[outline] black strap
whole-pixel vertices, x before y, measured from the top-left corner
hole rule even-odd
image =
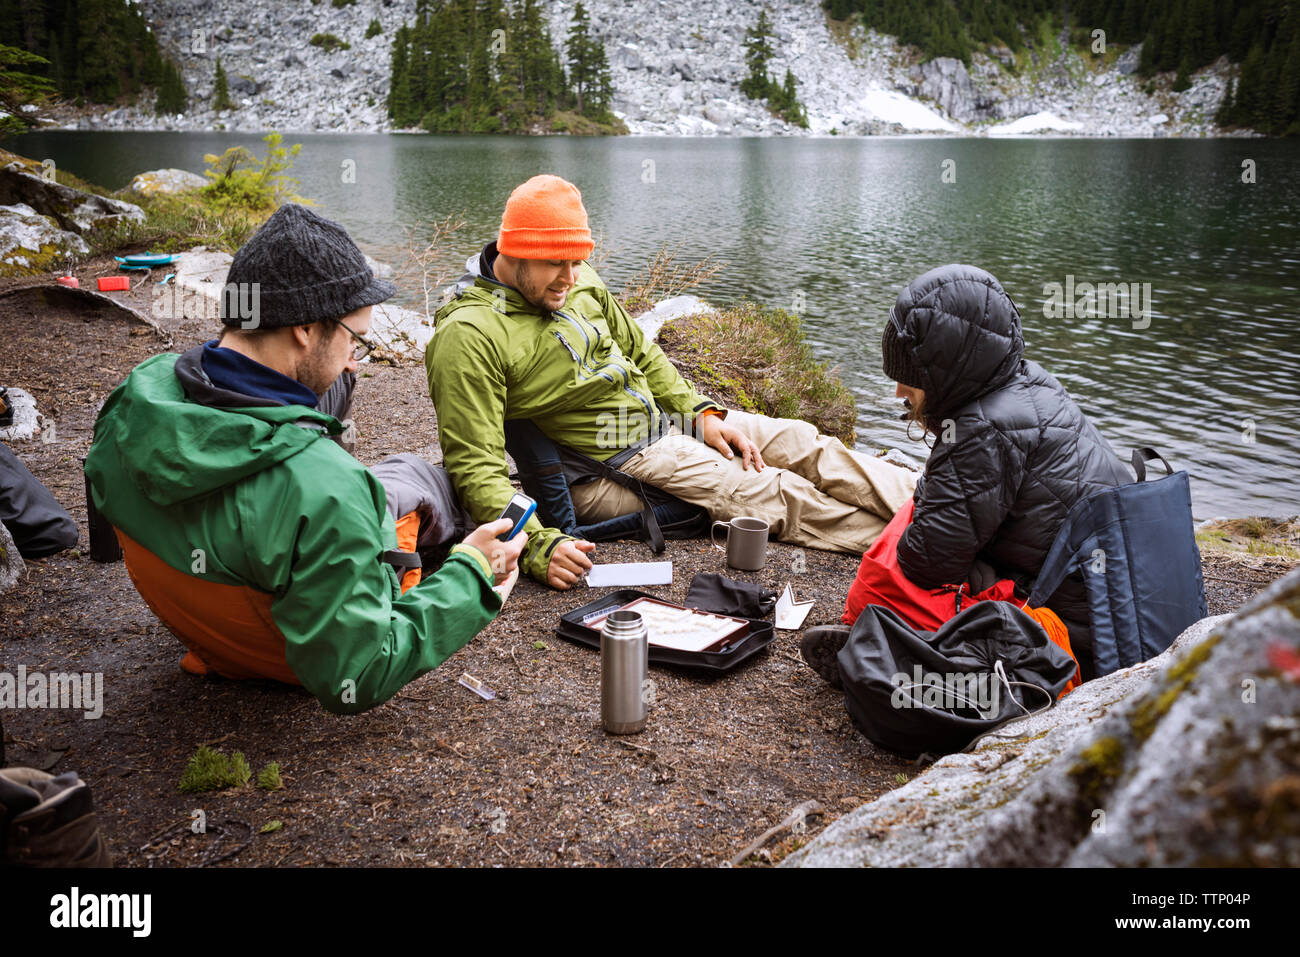
[[[418,553],[398,550],[388,550],[380,554],[380,560],[391,565],[401,574],[402,569],[410,570],[422,567],[422,561]]]
[[[1157,452],[1153,448],[1144,447],[1139,449],[1135,449],[1132,454],[1132,466],[1138,483],[1146,482],[1146,460],[1158,459],[1165,466],[1167,475],[1172,475],[1173,471],[1168,462]]]
[[[644,507],[642,514],[646,535],[644,539],[656,556],[662,554],[666,549],[665,539],[655,514],[653,505],[641,486],[641,482],[637,481]]]

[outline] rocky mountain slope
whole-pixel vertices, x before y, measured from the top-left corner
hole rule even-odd
[[[813,135],[932,132],[1001,135],[1047,132],[1121,136],[1216,135],[1213,115],[1225,87],[1228,64],[1223,60],[1194,76],[1190,90],[1172,93],[1170,74],[1148,82],[1135,74],[1138,49],[1114,50],[1091,63],[1056,42],[1043,41],[1015,67],[1009,50],[973,55],[971,68],[952,58],[923,63],[889,37],[829,21],[816,0],[767,5],[775,30],[774,77],[793,70]],[[169,54],[181,65],[192,103],[184,116],[157,117],[144,106],[63,112],[58,121],[73,128],[325,131],[376,131],[390,129],[385,111],[392,32],[414,19],[414,0],[364,0],[338,9],[326,0],[139,0]],[[616,90],[615,111],[635,134],[702,135],[801,134],[737,90],[745,72],[742,39],[764,5],[756,0],[684,5],[665,0],[588,0],[593,30],[606,44]],[[217,56],[228,73],[235,110],[216,112],[210,108]],[[556,42],[567,35],[575,0],[545,3]],[[333,33],[351,46],[331,53],[309,43],[316,33]],[[370,19],[378,20],[384,32],[365,38]]]

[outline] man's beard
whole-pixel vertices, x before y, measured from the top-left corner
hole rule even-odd
[[[537,284],[533,279],[531,269],[526,265],[527,261],[523,260],[516,272],[517,290],[527,303],[540,310],[549,312],[563,307],[563,302],[553,308],[546,303],[547,287]]]
[[[328,348],[333,337],[327,337],[321,341],[319,345],[305,356],[298,366],[296,378],[303,385],[309,389],[319,397],[323,397],[338,377],[337,373],[331,376],[331,367],[328,355]]]

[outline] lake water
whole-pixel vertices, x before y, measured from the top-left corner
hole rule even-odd
[[[880,334],[888,309],[905,283],[938,264],[966,261],[997,275],[1022,310],[1027,354],[1057,376],[1120,452],[1148,444],[1191,473],[1196,517],[1296,514],[1300,506],[1300,153],[1294,140],[1211,140],[753,139],[446,137],[387,135],[290,135],[304,146],[293,171],[321,213],[344,223],[368,254],[401,267],[408,243],[406,229],[459,214],[467,221],[446,257],[450,272],[495,232],[504,200],[514,186],[538,172],[553,172],[579,183],[604,255],[602,274],[616,291],[665,243],[690,262],[714,254],[728,265],[698,293],[717,302],[746,297],[800,312],[817,355],[836,364],[857,399],[859,441],[896,445],[923,459],[926,449],[905,439],[892,386],[880,369]],[[119,189],[138,171],[171,166],[202,171],[204,155],[241,143],[261,152],[257,136],[219,134],[67,132],[34,133],[4,145],[30,157],[47,158],[95,183]],[[1070,314],[1051,308],[1049,283],[1136,283],[1151,296],[1146,318]],[[1250,160],[1256,182],[1243,183],[1243,162]],[[402,299],[416,305],[416,290],[408,284]]]

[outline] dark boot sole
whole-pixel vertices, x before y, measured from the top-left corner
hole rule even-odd
[[[838,690],[843,690],[837,658],[849,635],[850,627],[843,625],[827,625],[810,628],[801,639],[801,653],[806,663],[829,684]]]

